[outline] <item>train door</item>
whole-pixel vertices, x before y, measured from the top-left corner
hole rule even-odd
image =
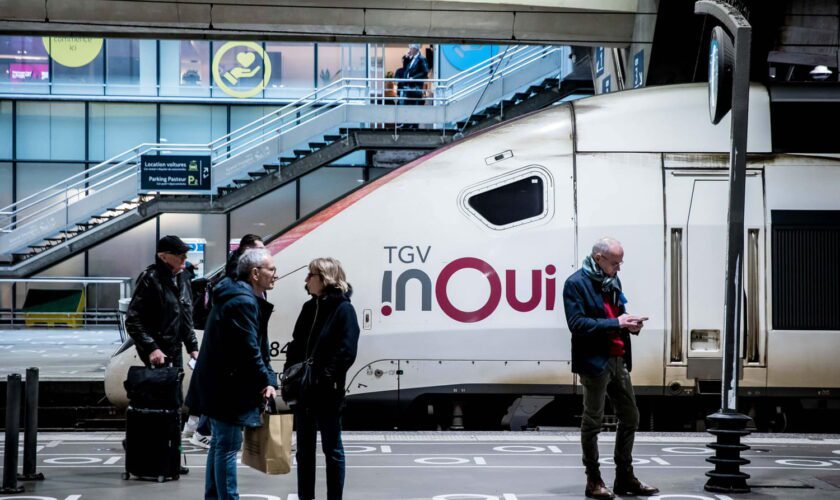
[[[666,383],[674,390],[693,387],[700,392],[719,393],[723,334],[724,291],[729,187],[728,172],[723,170],[667,169],[665,174],[667,241],[667,265],[666,296],[668,300],[669,331],[666,349]],[[744,270],[743,275],[744,292],[741,353],[744,363],[742,387],[764,387],[766,383],[765,347],[766,343],[764,270],[765,252],[763,174],[761,170],[749,170],[746,183]]]

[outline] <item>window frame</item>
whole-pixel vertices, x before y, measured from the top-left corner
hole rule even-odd
[[[521,168],[480,182],[463,189],[458,198],[458,206],[462,213],[468,218],[494,231],[501,231],[538,223],[547,223],[554,215],[554,180],[549,170],[540,165],[532,164]],[[531,177],[539,177],[543,183],[543,210],[540,214],[503,225],[496,225],[489,221],[469,204],[469,200],[473,197],[525,179]]]

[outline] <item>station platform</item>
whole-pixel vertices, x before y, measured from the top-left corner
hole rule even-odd
[[[0,377],[4,378],[11,373],[24,374],[26,369],[33,366],[39,367],[39,377],[41,381],[103,381],[106,367],[111,356],[121,344],[119,332],[114,326],[106,328],[5,328],[0,331],[0,351],[3,361],[0,365]]]
[[[347,474],[344,498],[351,500],[488,500],[583,499],[584,478],[578,434],[574,432],[542,431],[521,433],[499,432],[345,432],[344,438],[347,455]],[[712,437],[702,433],[638,433],[635,448],[635,472],[644,481],[661,488],[660,499],[726,500],[731,499],[840,499],[840,435],[751,435],[745,440],[752,448],[743,455],[752,462],[742,469],[751,476],[752,493],[729,496],[704,492],[705,472],[712,467],[704,460],[712,452],[704,446]],[[22,483],[27,491],[18,495],[0,495],[0,500],[79,500],[106,499],[145,500],[151,498],[202,498],[206,451],[187,444],[184,449],[190,474],[164,484],[120,478],[124,467],[121,433],[43,433],[39,435],[38,470],[46,475],[46,481]],[[239,480],[241,499],[297,500],[295,470],[286,475],[268,476],[240,465]],[[611,485],[614,475],[611,466],[614,433],[603,433],[600,438],[604,480]],[[317,498],[325,498],[323,456],[319,456]]]

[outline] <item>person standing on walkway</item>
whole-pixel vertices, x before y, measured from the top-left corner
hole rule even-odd
[[[647,318],[627,314],[622,286],[617,274],[623,262],[624,251],[617,239],[601,238],[594,244],[591,254],[585,258],[582,268],[574,273],[566,280],[563,293],[566,318],[571,333],[572,353],[572,371],[578,374],[583,388],[583,413],[581,425],[581,443],[587,478],[585,493],[588,498],[611,499],[615,496],[605,485],[600,474],[597,438],[601,429],[605,400],[608,395],[618,418],[614,458],[616,466],[615,493],[621,495],[651,496],[660,493],[657,488],[644,484],[635,477],[632,465],[632,450],[639,417],[630,375],[632,362],[630,334],[639,334]]]
[[[126,331],[134,341],[139,357],[146,366],[161,366],[168,364],[179,368],[183,368],[182,353],[182,343],[192,358],[198,358],[198,344],[193,327],[192,310],[192,294],[188,274],[184,272],[186,257],[189,247],[177,236],[168,235],[161,238],[157,243],[155,263],[146,268],[139,277],[126,316]]]
[[[304,304],[293,330],[293,338],[288,348],[284,369],[311,357],[315,383],[303,389],[297,402],[293,404],[297,442],[297,468],[298,496],[300,500],[313,500],[315,496],[316,446],[316,430],[320,430],[323,450],[326,461],[327,500],[342,500],[345,472],[345,458],[341,435],[341,413],[344,405],[346,373],[355,360],[360,330],[355,310],[350,301],[352,291],[339,261],[332,258],[317,258],[310,262],[306,279],[306,290],[313,297]]]
[[[255,248],[264,248],[264,243],[260,236],[253,234],[247,234],[240,239],[239,246],[228,257],[225,267],[225,272],[206,284],[205,290],[198,299],[202,304],[195,304],[194,313],[200,306],[203,310],[201,316],[205,319],[200,322],[200,328],[204,328],[209,313],[212,308],[212,298],[213,288],[226,277],[236,280],[238,279],[237,270],[239,259],[245,251]],[[191,444],[209,450],[212,438],[212,433],[209,418],[204,415],[199,415],[192,413],[185,427],[185,432]],[[194,318],[198,315],[194,314]]]
[[[200,353],[194,370],[186,403],[192,411],[210,417],[212,438],[207,458],[205,481],[205,500],[235,500],[239,498],[237,476],[237,453],[242,446],[244,426],[257,427],[261,425],[260,413],[267,399],[276,397],[276,375],[271,367],[268,340],[268,322],[274,307],[263,298],[265,293],[274,288],[276,269],[271,253],[264,249],[252,249],[244,252],[239,259],[237,270],[238,281],[226,277],[214,287],[214,305],[208,318]]]

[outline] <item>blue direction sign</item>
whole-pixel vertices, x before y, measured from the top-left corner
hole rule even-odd
[[[210,192],[212,186],[211,179],[211,156],[179,155],[142,155],[140,169],[140,191],[147,192],[178,192],[201,193]]]
[[[634,54],[633,65],[633,88],[638,88],[644,86],[644,51],[643,49]]]

